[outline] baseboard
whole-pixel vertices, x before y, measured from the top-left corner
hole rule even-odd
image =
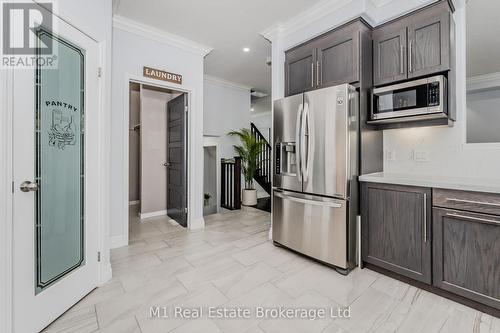
[[[167,210],[162,210],[160,211],[153,212],[147,213],[140,213],[139,215],[141,220],[144,219],[161,216],[163,216],[167,215]]]
[[[112,249],[127,246],[128,244],[128,237],[127,237],[124,235],[117,235],[119,236],[114,236],[110,237],[110,249]]]
[[[205,228],[205,222],[203,217],[202,217],[195,219],[191,219],[189,227],[190,230],[196,230]]]
[[[140,204],[140,200],[137,200],[133,201],[129,201],[129,206],[137,205]]]
[[[101,286],[107,282],[112,279],[112,271],[111,264],[108,262],[104,262],[103,264],[102,262],[100,277],[99,285]]]

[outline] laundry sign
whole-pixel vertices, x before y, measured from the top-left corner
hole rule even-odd
[[[143,69],[143,76],[150,78],[161,80],[178,84],[182,84],[182,75],[178,74],[172,73],[165,71],[144,66]]]

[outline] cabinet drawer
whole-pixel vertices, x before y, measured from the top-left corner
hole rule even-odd
[[[440,189],[433,189],[433,206],[448,208],[467,211],[489,214],[500,216],[500,195],[496,194],[463,191]]]

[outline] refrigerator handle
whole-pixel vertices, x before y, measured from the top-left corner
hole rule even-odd
[[[303,182],[307,182],[308,178],[308,171],[307,169],[308,165],[309,143],[311,139],[307,137],[309,134],[309,104],[305,102],[304,108],[301,127],[301,165],[300,163],[302,178]],[[306,132],[306,123],[307,125],[307,135]],[[307,146],[306,145],[306,139],[307,141]]]
[[[297,114],[296,123],[296,137],[295,144],[296,154],[297,176],[299,179],[299,181],[302,181],[301,166],[302,162],[301,153],[301,133],[302,115],[304,106],[302,102],[299,106]]]
[[[319,201],[308,199],[301,198],[284,194],[280,191],[275,191],[274,195],[282,199],[308,205],[320,206],[334,208],[342,208],[343,206],[341,203],[324,201]]]

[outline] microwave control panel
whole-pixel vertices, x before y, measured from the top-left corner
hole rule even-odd
[[[438,106],[440,103],[440,86],[438,82],[435,82],[428,84],[428,105],[431,106]]]

